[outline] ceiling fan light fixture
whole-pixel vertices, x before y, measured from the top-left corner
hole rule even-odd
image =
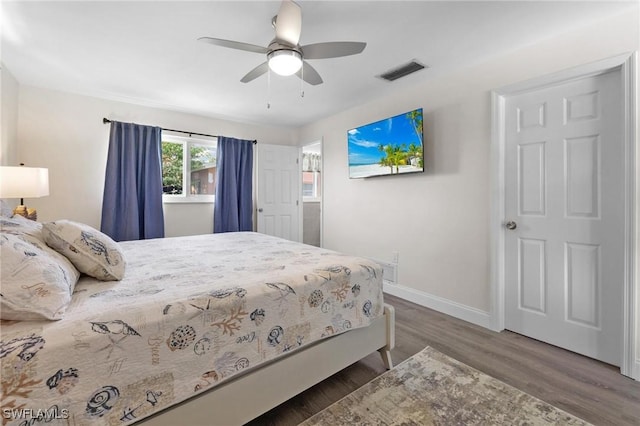
[[[269,68],[277,74],[284,76],[289,76],[294,74],[300,70],[302,66],[302,55],[296,50],[283,49],[281,50],[277,50],[270,52],[267,56]]]

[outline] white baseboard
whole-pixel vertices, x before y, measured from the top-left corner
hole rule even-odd
[[[492,318],[490,313],[449,300],[441,297],[435,296],[425,292],[401,285],[389,285],[383,283],[383,291],[387,293],[407,300],[417,304],[446,314],[483,327],[493,330]]]
[[[640,381],[640,359],[636,359],[634,364],[632,368],[631,377],[632,378],[637,381]]]

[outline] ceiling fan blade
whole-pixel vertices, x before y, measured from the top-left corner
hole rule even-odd
[[[256,67],[244,76],[241,80],[241,82],[246,83],[247,83],[266,73],[268,70],[268,64],[269,63],[265,62]]]
[[[304,78],[302,79],[309,84],[314,85],[318,85],[323,83],[322,79],[318,72],[309,64],[307,62],[303,62],[303,68],[295,74],[300,78]]]
[[[247,43],[215,38],[207,37],[201,37],[197,40],[219,46],[257,53],[266,54],[269,50],[265,47],[259,46]]]
[[[307,45],[301,47],[304,59],[318,59],[333,58],[353,55],[361,53],[367,45],[363,42],[326,42],[324,43],[319,43]]]
[[[276,40],[280,42],[283,42],[293,47],[297,46],[300,38],[302,21],[301,7],[294,2],[289,0],[283,0],[275,22]]]

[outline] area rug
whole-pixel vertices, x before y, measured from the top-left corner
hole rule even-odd
[[[432,348],[428,347],[302,423],[302,425],[435,425],[589,425],[589,423],[445,355]]]

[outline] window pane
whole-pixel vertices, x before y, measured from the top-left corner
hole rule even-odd
[[[191,164],[190,177],[191,185],[190,194],[196,195],[201,194],[215,194],[216,158],[217,149],[216,146],[207,145],[191,144],[190,149]]]
[[[314,195],[314,191],[313,184],[307,183],[303,183],[302,189],[302,193],[304,197],[313,197]]]
[[[312,184],[313,186],[314,178],[314,172],[310,172],[304,171],[302,173],[303,184]]]
[[[162,163],[163,193],[166,194],[182,194],[183,182],[183,144],[170,142],[162,142]]]
[[[311,172],[302,172],[302,191],[304,197],[316,197],[316,198],[321,196],[320,179],[320,173],[316,171]]]

